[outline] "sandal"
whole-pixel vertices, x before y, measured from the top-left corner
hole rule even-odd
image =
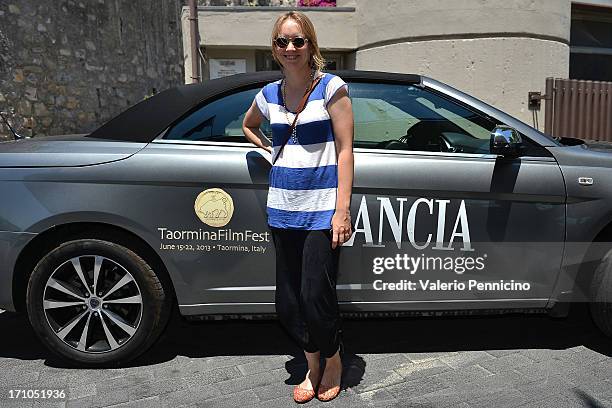
[[[315,391],[313,390],[309,390],[299,387],[299,385],[296,385],[293,390],[293,398],[296,403],[305,403],[313,399],[315,395]]]
[[[318,387],[321,377],[319,375],[319,380],[312,390],[301,388],[299,384],[293,388],[293,398],[296,403],[305,403],[311,400],[315,397],[317,387]]]
[[[339,385],[328,387],[319,383],[319,386],[317,392],[317,399],[323,402],[327,402],[332,400],[338,396],[341,389],[341,385],[342,381],[341,380]],[[342,340],[340,340],[339,347],[339,354],[342,359],[344,352],[344,346]],[[342,375],[340,379],[342,380]]]
[[[332,400],[337,397],[341,389],[341,385],[334,386],[329,388],[325,386],[321,385],[318,390],[317,397],[320,401],[325,402],[331,401]]]

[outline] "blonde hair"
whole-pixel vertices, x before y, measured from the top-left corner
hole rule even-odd
[[[279,16],[274,25],[271,38],[272,54],[273,58],[278,65],[283,69],[283,67],[277,55],[274,40],[279,36],[281,27],[284,22],[291,19],[297,23],[308,42],[311,51],[310,62],[310,67],[319,71],[323,70],[326,64],[326,62],[322,56],[318,44],[315,29],[313,24],[309,18],[303,13],[295,11],[290,11]]]

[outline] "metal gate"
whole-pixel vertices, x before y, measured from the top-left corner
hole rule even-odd
[[[547,78],[545,94],[541,98],[546,100],[545,107],[545,133],[557,137],[571,137],[589,140],[612,141],[612,82],[605,82]]]

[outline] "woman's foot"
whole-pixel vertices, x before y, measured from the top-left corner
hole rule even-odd
[[[318,399],[325,402],[334,399],[340,393],[342,370],[342,363],[339,352],[336,352],[336,354],[330,358],[326,358],[325,370],[320,382],[317,394]]]
[[[303,382],[293,388],[293,397],[295,402],[300,403],[304,403],[309,401],[314,398],[320,377],[320,372],[319,363],[320,353],[311,353],[305,352],[308,363],[308,370],[305,378]]]

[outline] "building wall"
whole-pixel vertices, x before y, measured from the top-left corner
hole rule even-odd
[[[448,0],[432,0],[425,2],[414,0],[380,0],[376,2],[357,0],[358,44],[356,55],[356,69],[375,70],[421,74],[432,77],[469,93],[510,113],[528,123],[533,124],[532,114],[527,107],[529,91],[544,91],[545,77],[569,77],[569,40],[571,16],[570,0],[540,0],[536,2],[529,0],[454,0],[451,8]]]
[[[366,51],[357,51],[357,69],[378,70],[383,66],[385,71],[417,73],[437,79],[474,96],[507,112],[533,126],[533,114],[527,107],[529,91],[544,91],[545,78],[550,76],[559,77],[568,77],[569,53],[566,45],[554,42],[531,39],[497,38],[491,39],[439,40],[399,44]],[[543,128],[544,120],[542,115],[539,126]]]
[[[9,120],[19,133],[26,135],[45,135],[89,132],[149,94],[183,83],[183,62],[181,56],[180,16],[182,0],[91,0],[83,1],[61,0],[50,2],[31,0],[8,0],[0,2],[0,110],[10,111]],[[0,138],[13,138],[7,127],[0,123]]]

